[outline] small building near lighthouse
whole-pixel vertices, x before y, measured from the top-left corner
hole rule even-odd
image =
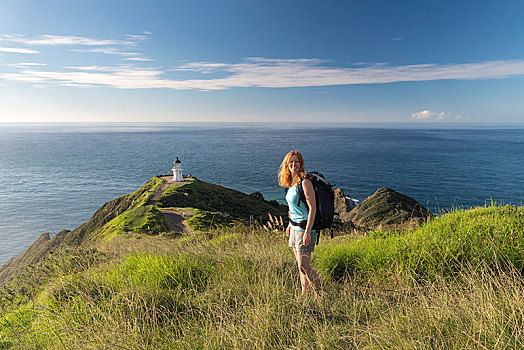
[[[173,163],[173,170],[172,168],[173,176],[173,181],[178,182],[182,182],[184,181],[182,173],[181,162],[177,156],[175,160]]]

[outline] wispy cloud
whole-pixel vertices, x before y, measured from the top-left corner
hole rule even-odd
[[[145,41],[145,40],[149,39],[148,32],[144,32],[144,35],[137,35],[129,34],[125,36],[129,38],[130,39],[139,42]],[[150,32],[149,34],[151,34]]]
[[[124,69],[131,69],[131,67],[129,66],[121,66],[117,67],[105,66],[73,66],[64,68],[77,71],[85,71],[106,72],[113,72]]]
[[[136,56],[140,55],[140,54],[136,52],[132,52],[122,51],[119,49],[112,47],[100,47],[102,48],[82,49],[71,49],[68,51],[72,52],[93,53],[100,53],[112,55],[127,56]]]
[[[153,59],[142,57],[127,57],[129,58],[124,58],[124,60],[130,61],[145,62],[154,61]]]
[[[7,64],[8,67],[22,68],[38,66],[45,66],[47,65],[43,63],[27,62],[22,62],[18,63]]]
[[[166,87],[167,83],[162,81],[159,76],[162,72],[153,70],[131,68],[127,67],[114,68],[111,70],[105,70],[101,67],[82,67],[86,69],[79,68],[75,71],[60,72],[48,71],[40,71],[28,69],[23,70],[19,73],[0,74],[0,78],[7,80],[16,81],[53,84],[51,85],[68,86],[109,86],[124,89],[151,88]]]
[[[37,37],[29,38],[22,35],[2,35],[1,38],[5,41],[27,45],[44,46],[49,45],[53,46],[62,45],[77,45],[96,46],[119,45],[134,45],[137,40],[122,40],[100,39],[86,38],[88,37],[72,36],[48,35],[42,35]]]
[[[40,51],[30,49],[20,48],[4,47],[0,47],[0,52],[12,53],[29,54],[38,54],[39,52]]]
[[[458,80],[491,79],[524,75],[524,60],[518,61],[490,61],[475,63],[441,65],[437,64],[390,66],[383,64],[364,67],[342,68],[327,66],[323,61],[316,59],[275,59],[251,58],[242,63],[232,64],[205,62],[192,62],[174,68],[175,70],[192,71],[198,73],[211,73],[222,72],[228,76],[223,78],[174,81],[175,86],[179,83],[187,87],[210,89],[224,89],[234,87],[263,87],[274,88],[369,84],[378,84],[413,81],[428,81],[449,79]]]
[[[212,62],[189,62],[166,68],[152,68],[140,67],[140,63],[154,60],[143,56],[138,45],[149,37],[149,32],[137,35],[127,35],[125,40],[101,39],[73,36],[44,35],[33,38],[28,38],[22,35],[0,35],[1,42],[20,45],[67,45],[66,50],[81,53],[99,53],[118,56],[127,64],[114,66],[73,66],[69,64],[64,67],[51,69],[35,66],[11,66],[18,71],[0,72],[0,79],[8,81],[21,81],[72,86],[108,86],[121,89],[138,89],[161,88],[181,90],[217,90],[242,87],[285,88],[333,86],[367,84],[381,84],[416,81],[494,79],[524,76],[524,60],[496,61],[489,61],[470,63],[405,65],[393,66],[383,63],[371,65],[353,64],[346,66],[335,66],[330,62],[314,58],[283,59],[256,57],[248,58],[236,63]],[[0,46],[0,52],[38,53],[33,47],[18,49]],[[415,118],[422,119],[424,113]]]
[[[390,40],[397,41],[402,40],[405,38],[401,36],[397,36],[399,37],[395,37]]]
[[[152,59],[143,57],[138,47],[141,43],[150,38],[147,31],[142,34],[131,34],[125,35],[125,40],[105,39],[92,38],[77,36],[45,35],[34,37],[29,37],[19,34],[6,34],[0,35],[0,42],[13,46],[25,46],[23,47],[0,47],[0,52],[14,53],[37,54],[47,46],[57,47],[64,46],[68,47],[67,51],[81,53],[96,53],[119,56],[126,60],[139,61],[141,62],[152,61]]]

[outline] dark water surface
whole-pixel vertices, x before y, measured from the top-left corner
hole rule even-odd
[[[181,159],[184,171],[201,179],[249,193],[259,191],[268,199],[284,200],[284,192],[277,186],[276,173],[284,155],[291,149],[299,149],[305,157],[307,171],[318,170],[352,197],[363,200],[380,187],[387,186],[411,196],[432,210],[483,205],[492,199],[506,203],[520,204],[524,198],[524,127],[502,127],[418,129],[399,127],[311,127],[298,129],[287,125],[237,124],[152,124],[66,124],[22,125],[0,124],[0,265],[25,250],[41,233],[72,229],[85,222],[104,202],[137,189],[152,177],[169,171],[176,156]]]

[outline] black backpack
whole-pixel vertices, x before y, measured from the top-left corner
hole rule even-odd
[[[320,172],[308,172],[305,177],[311,181],[315,192],[316,202],[316,211],[315,220],[312,229],[316,230],[317,232],[323,229],[326,229],[331,227],[333,223],[334,213],[334,196],[333,185],[330,184]],[[302,201],[308,208],[301,180],[298,184],[299,201],[298,204]],[[307,219],[299,223],[293,223],[305,229],[307,223]],[[317,235],[317,241],[319,236]]]

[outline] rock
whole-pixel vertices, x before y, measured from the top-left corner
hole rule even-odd
[[[430,212],[414,199],[401,193],[397,192],[390,188],[382,187],[356,207],[349,212],[346,217],[359,227],[364,227],[370,229],[405,228],[414,228],[428,218],[433,216]]]
[[[335,218],[339,218],[343,221],[347,221],[341,217],[348,213],[351,209],[348,205],[348,201],[347,203],[343,190],[339,188],[338,188],[334,190],[334,204]]]
[[[263,195],[261,194],[263,193],[258,192],[254,192],[248,195],[256,199],[261,200],[265,200]]]
[[[355,207],[355,203],[347,197],[345,195],[342,189],[338,188],[334,190],[334,204],[335,218],[345,222],[349,221],[348,215],[351,210]]]
[[[47,254],[55,249],[59,246],[63,239],[71,231],[63,230],[57,234],[52,239],[48,233],[44,233],[25,251],[17,257],[11,259],[0,268],[0,287],[1,287],[9,283],[13,278],[27,267],[39,263]]]

